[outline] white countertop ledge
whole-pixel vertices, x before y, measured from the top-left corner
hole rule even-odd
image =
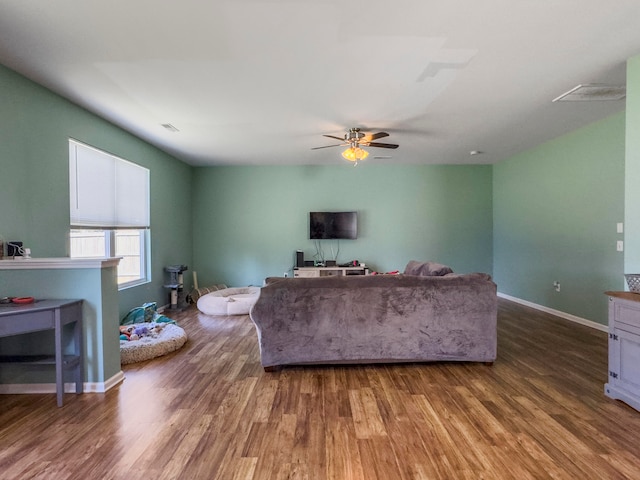
[[[27,259],[15,257],[17,259],[6,259],[0,260],[0,270],[19,270],[42,269],[98,269],[112,267],[116,267],[121,259],[121,257],[103,257],[81,258],[60,257],[54,258],[31,258]]]

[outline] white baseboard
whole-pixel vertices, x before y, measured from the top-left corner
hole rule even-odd
[[[34,383],[32,384],[0,384],[0,394],[41,394],[56,393],[56,387],[55,383]],[[83,386],[84,393],[104,393],[124,380],[124,373],[120,371],[105,382],[85,382]],[[75,393],[75,383],[69,382],[64,384],[64,389],[65,393]]]
[[[170,304],[166,304],[156,308],[156,310],[158,314],[161,314],[166,310],[170,308]]]
[[[498,292],[498,297],[502,298],[548,313],[573,322],[592,328],[605,332],[608,332],[608,326],[567,313],[544,306],[540,305],[505,294]]]
[[[124,372],[120,371],[108,379],[104,382],[93,383],[85,382],[84,387],[84,393],[104,393],[125,380]]]

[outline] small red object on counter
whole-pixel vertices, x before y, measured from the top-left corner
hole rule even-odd
[[[34,297],[14,297],[16,298],[12,298],[12,302],[18,304],[26,304],[33,303],[34,301]]]

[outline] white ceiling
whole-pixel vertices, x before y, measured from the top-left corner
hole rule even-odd
[[[192,165],[341,164],[340,147],[311,151],[311,147],[338,143],[321,134],[341,136],[352,126],[371,132],[386,130],[391,136],[378,141],[401,144],[397,150],[373,149],[367,162],[427,164],[493,163],[623,109],[625,101],[552,103],[552,99],[581,83],[625,84],[625,60],[640,53],[640,0],[396,0],[392,2],[376,0],[252,0],[185,0],[170,2],[155,0],[55,0],[0,0],[0,62]],[[172,123],[179,131],[170,133],[161,124]],[[471,150],[483,151],[483,155],[469,156]],[[375,154],[393,158],[374,159]]]

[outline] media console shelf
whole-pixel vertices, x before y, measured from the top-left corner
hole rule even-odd
[[[294,278],[305,278],[316,277],[333,276],[356,275],[369,275],[369,270],[365,267],[342,267],[337,266],[333,267],[300,267],[294,268]]]

